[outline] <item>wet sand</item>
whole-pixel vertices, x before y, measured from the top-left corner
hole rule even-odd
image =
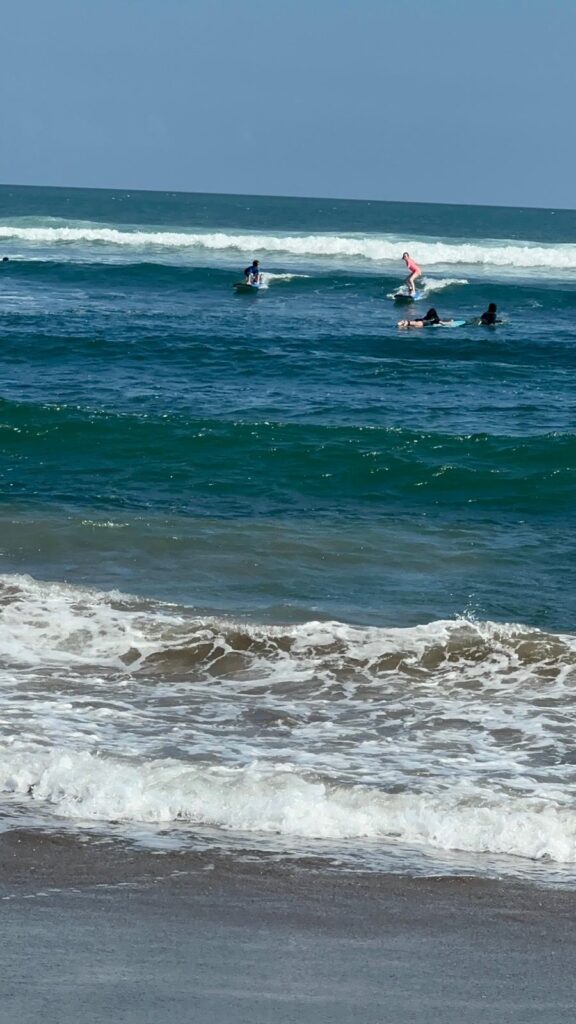
[[[268,860],[242,865],[230,858],[184,854],[155,855],[117,843],[101,844],[15,832],[0,836],[0,906],[2,929],[0,1022],[120,1022],[144,1024],[197,1021],[206,1024],[309,1024],[338,1024],[358,1020],[366,1024],[549,1023],[571,1020],[576,997],[574,978],[576,896],[564,891],[464,879],[409,879],[397,876],[327,874],[312,866],[273,867]]]

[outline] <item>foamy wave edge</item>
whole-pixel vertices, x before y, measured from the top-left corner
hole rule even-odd
[[[153,761],[137,764],[96,756],[87,752],[0,750],[0,791],[52,807],[62,818],[88,822],[115,822],[196,827],[209,826],[235,832],[273,834],[311,839],[334,840],[366,839],[472,853],[503,855],[568,864],[576,862],[576,812],[570,807],[520,796],[512,798],[470,785],[433,793],[388,793],[363,786],[339,787],[326,780],[307,778],[289,765],[265,766],[257,763],[243,768],[192,766],[173,760]]]
[[[391,654],[416,663],[431,649],[446,649],[454,640],[465,658],[468,644],[487,643],[487,656],[492,649],[515,659],[518,645],[529,639],[535,646],[534,661],[551,656],[551,643],[559,664],[572,664],[576,646],[576,638],[566,634],[545,634],[536,629],[512,623],[481,622],[462,617],[409,627],[358,626],[331,620],[306,622],[296,625],[258,625],[235,619],[197,616],[189,608],[144,601],[125,594],[86,589],[62,583],[48,583],[18,574],[0,576],[0,659],[7,665],[32,667],[88,665],[109,666],[127,673],[152,667],[148,659],[195,646],[233,650],[239,637],[245,637],[249,646],[256,645],[249,657],[255,664],[263,658],[270,668],[276,658],[314,669],[320,660],[328,665],[334,656],[338,664],[347,655],[378,672],[378,658]]]
[[[262,625],[231,618],[195,615],[192,609],[159,602],[146,602],[118,591],[99,591],[63,583],[40,581],[22,574],[0,574],[0,659],[14,666],[107,666],[129,673],[150,666],[149,658],[196,646],[232,650],[240,636],[257,645],[249,657],[272,664],[275,657],[306,665],[312,672],[320,660],[329,664],[334,656],[338,665],[346,655],[377,670],[378,659],[390,653],[415,664],[431,650],[446,650],[454,641],[465,659],[468,645],[486,644],[487,652],[517,659],[518,647],[528,640],[534,649],[531,661],[554,658],[560,668],[571,667],[576,655],[576,637],[570,634],[549,634],[521,624],[480,621],[464,617],[407,627],[353,625],[335,620],[309,621],[294,625]]]
[[[426,266],[458,264],[496,266],[501,268],[576,270],[576,245],[538,245],[525,241],[521,242],[486,240],[482,242],[417,241],[405,240],[401,242],[381,236],[345,236],[316,234],[279,236],[254,233],[238,234],[224,231],[209,233],[124,230],[108,227],[21,227],[0,225],[0,239],[17,240],[33,244],[79,243],[102,243],[115,246],[183,250],[193,249],[218,251],[231,250],[246,254],[271,253],[299,256],[359,258],[380,262],[399,262],[406,247],[413,249],[419,261]]]

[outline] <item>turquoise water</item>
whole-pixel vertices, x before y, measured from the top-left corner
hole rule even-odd
[[[412,798],[410,778],[430,775],[447,794],[451,781],[436,765],[452,749],[456,779],[465,758],[476,786],[489,760],[503,786],[522,776],[522,800],[569,798],[572,782],[565,717],[570,706],[576,607],[576,328],[576,212],[388,203],[5,187],[0,194],[0,286],[0,436],[2,585],[8,624],[0,655],[12,681],[5,700],[12,715],[33,671],[43,696],[36,731],[23,747],[23,764],[30,764],[48,737],[58,759],[67,752],[198,762],[211,768],[285,765],[327,785],[398,787]],[[173,740],[183,722],[158,715],[126,744],[95,728],[90,693],[115,709],[119,670],[147,659],[151,675],[175,643],[181,653],[167,674],[185,687],[219,677],[218,658],[228,657],[221,679],[277,679],[279,658],[295,658],[265,715],[295,717],[277,743],[251,719],[233,731],[239,708],[232,697],[220,747]],[[400,700],[418,708],[422,678],[439,692],[456,664],[460,675],[441,707],[401,727],[374,719],[374,695],[356,707],[354,725],[337,724],[342,693],[368,673],[372,688],[394,669]],[[414,313],[434,304],[442,316],[473,320],[494,300],[505,322],[493,330],[476,326],[401,332],[395,322],[407,312],[389,298],[406,274],[400,256],[407,248],[424,267],[427,296]],[[307,763],[299,730],[319,719],[314,694],[325,686],[338,738],[316,764]],[[399,746],[383,774],[355,761],[351,750],[384,738]],[[552,680],[567,686],[557,722],[540,719],[535,692]],[[83,747],[56,709],[54,666],[63,694],[80,715],[89,703]],[[256,296],[235,295],[232,285],[255,255],[266,272],[266,287]],[[238,821],[185,806],[196,822],[258,833],[257,808]],[[45,783],[43,811],[53,796],[44,762],[30,781],[25,772],[9,793]],[[519,718],[502,697],[510,674],[522,676]],[[519,852],[483,835],[462,848],[515,855]],[[446,850],[459,845],[432,828],[413,841]],[[405,650],[378,669],[364,648]],[[551,859],[572,862],[572,821],[561,846]],[[490,758],[474,744],[481,729],[494,734]],[[147,805],[126,810],[126,819],[157,821]],[[466,687],[487,700],[482,716],[470,710]],[[84,806],[81,815],[102,820],[123,814]],[[141,698],[133,696],[122,713],[143,715]],[[275,831],[314,837],[291,821]],[[213,623],[204,655],[196,630]],[[306,699],[299,688],[302,671],[310,681]],[[327,644],[340,666],[323,661]],[[333,823],[321,835],[343,836]]]
[[[397,204],[4,187],[0,192],[1,245],[12,261],[2,267],[0,306],[2,341],[1,461],[4,532],[13,537],[2,550],[5,568],[177,600],[218,611],[296,620],[311,614],[399,626],[467,612],[558,629],[570,628],[575,614],[573,511],[576,466],[574,288],[576,213]],[[449,332],[399,333],[394,325],[403,312],[385,297],[403,277],[400,260],[346,255],[354,249],[419,250],[443,243],[448,261],[425,266],[429,278],[468,280],[436,291],[425,302],[454,317],[476,316],[494,299],[508,322],[493,332],[470,327]],[[256,302],[234,294],[231,285],[254,252],[274,275],[307,275],[274,280]],[[483,239],[519,239],[545,246],[546,267],[499,265],[504,247]],[[270,538],[265,557],[239,574],[237,563],[247,545],[258,547],[261,530]],[[198,229],[208,243],[184,247],[181,237]],[[89,238],[98,227],[120,232],[116,241]],[[465,263],[465,246],[475,243],[483,262]],[[300,254],[281,250],[298,232]],[[245,247],[238,234],[257,237],[260,247]],[[202,546],[203,576],[197,579],[197,544]],[[91,524],[118,520],[120,531]],[[138,242],[143,228],[160,240]],[[341,254],[321,254],[337,242]],[[80,239],[61,238],[71,226]],[[66,563],[59,547],[66,536]]]

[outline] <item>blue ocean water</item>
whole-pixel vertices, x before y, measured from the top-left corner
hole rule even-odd
[[[112,818],[180,828],[183,820],[241,835],[267,833],[357,844],[383,836],[428,849],[576,862],[576,819],[569,810],[574,774],[568,718],[573,708],[576,595],[576,212],[2,186],[0,195],[0,315],[1,567],[6,720],[0,752],[0,790],[36,796],[34,814],[104,822]],[[435,305],[441,316],[467,320],[461,328],[400,331],[395,323],[408,312],[390,298],[406,274],[400,256],[406,248],[424,267],[425,298],[410,316]],[[267,285],[256,296],[235,294],[233,286],[254,256],[260,259]],[[143,797],[120,798],[111,777],[129,757]],[[531,836],[524,844],[502,838],[513,812]],[[474,322],[492,300],[505,322],[491,330]],[[94,773],[107,766],[108,799],[93,803]],[[539,801],[551,818],[540,842],[530,815]],[[71,795],[65,772],[85,776],[90,795]],[[157,773],[180,764],[187,782],[158,782]],[[236,818],[220,789],[233,784],[242,793]],[[270,789],[284,794],[281,815],[269,811]],[[354,826],[351,797],[368,802]],[[402,793],[411,806],[378,807]]]

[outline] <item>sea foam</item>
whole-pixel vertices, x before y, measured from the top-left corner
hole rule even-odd
[[[513,796],[470,785],[457,785],[446,791],[389,793],[370,787],[336,785],[319,777],[308,777],[288,764],[268,767],[256,763],[242,768],[195,766],[167,759],[138,764],[66,750],[22,752],[0,749],[0,791],[50,806],[60,816],[75,820],[194,826],[214,826],[227,830],[326,840],[375,839],[477,853],[504,854],[536,860],[545,859],[561,863],[576,863],[576,812],[569,802],[545,805],[544,801]]]
[[[424,266],[446,265],[491,266],[498,268],[576,270],[576,245],[568,244],[538,245],[528,241],[484,240],[471,243],[461,240],[438,241],[406,238],[400,241],[395,237],[382,235],[291,234],[237,233],[233,231],[198,232],[149,230],[85,226],[36,227],[3,225],[0,229],[0,239],[21,241],[32,245],[87,244],[101,244],[152,250],[177,250],[236,251],[245,255],[272,254],[318,258],[359,258],[371,262],[400,262],[403,251],[408,246]]]
[[[355,626],[335,621],[309,621],[294,625],[256,624],[195,615],[190,608],[4,574],[0,579],[0,665],[0,792],[34,817],[96,822],[105,833],[112,822],[182,827],[191,841],[194,828],[204,826],[243,834],[276,836],[287,851],[293,839],[387,843],[576,863],[576,812],[572,805],[573,768],[571,714],[576,663],[576,637],[550,634],[516,624],[447,619],[405,628]]]

